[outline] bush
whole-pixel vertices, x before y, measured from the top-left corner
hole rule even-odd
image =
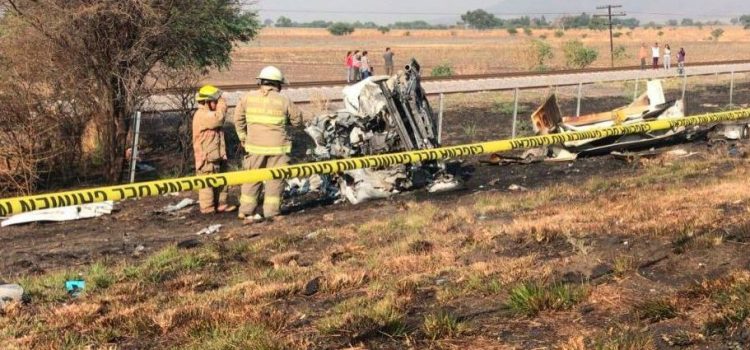
[[[557,38],[560,38],[564,36],[564,31],[560,30],[558,30],[554,32],[554,36]]]
[[[546,34],[543,34],[539,35],[539,37],[541,40],[545,40],[547,39],[547,35]]]
[[[378,28],[378,31],[382,33],[383,34],[388,34],[386,33],[390,32],[390,28],[386,26],[382,26]]]
[[[353,33],[356,29],[350,24],[341,22],[337,22],[328,27],[328,31],[333,35],[338,36],[348,35]]]
[[[713,38],[718,41],[719,38],[724,34],[724,30],[720,28],[716,28],[718,29],[714,29],[711,33],[712,38]]]
[[[435,67],[434,66],[431,72],[431,76],[436,77],[449,77],[454,75],[453,69],[451,64],[447,62],[445,62]]]
[[[660,31],[656,34],[660,37],[664,35],[664,32],[662,31]]]
[[[614,50],[613,54],[615,59],[621,59],[630,58],[630,56],[627,52],[627,49],[622,45],[618,46]]]
[[[553,58],[553,52],[552,48],[550,44],[544,41],[540,40],[533,40],[532,44],[534,56],[533,58],[535,63],[534,70],[539,71],[547,71],[546,61]]]
[[[620,38],[618,37],[622,36],[622,32],[615,32],[614,34],[613,32],[613,37],[616,38]]]
[[[507,31],[510,35],[516,35],[518,32],[519,31],[515,28],[508,28]]]
[[[410,31],[407,31],[403,33],[403,36],[409,37],[411,35]]]
[[[566,65],[571,68],[577,68],[582,69],[591,65],[598,57],[598,52],[596,49],[584,46],[582,42],[578,40],[575,40],[564,43],[563,48],[566,61]]]
[[[522,30],[524,30],[525,35],[529,36],[533,35],[533,31],[530,28],[526,27]]]

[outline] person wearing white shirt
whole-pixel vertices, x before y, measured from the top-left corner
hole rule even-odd
[[[663,65],[664,65],[664,69],[667,70],[671,69],[671,50],[669,44],[665,45],[665,46],[663,58],[664,58]]]
[[[660,48],[658,44],[656,42],[652,48],[652,54],[653,68],[654,70],[658,69],[659,64],[658,63],[660,56]]]

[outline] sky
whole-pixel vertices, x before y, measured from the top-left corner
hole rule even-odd
[[[487,8],[498,4],[499,0],[369,0],[365,1],[315,0],[257,0],[256,7],[261,8],[261,19],[270,18],[275,19],[283,15],[299,22],[310,21],[317,19],[350,21],[359,20],[363,22],[372,21],[381,24],[391,23],[397,21],[423,20],[432,21],[444,21],[470,9]],[[334,12],[347,12],[345,13],[332,13]]]
[[[549,13],[546,18],[555,18],[554,13],[566,13],[575,14],[585,11],[591,13],[596,11],[596,7],[608,3],[622,4],[629,17],[636,17],[642,20],[662,22],[671,19],[679,19],[687,17],[703,20],[721,19],[726,21],[730,18],[745,13],[750,14],[750,0],[624,0],[619,1],[597,0],[368,0],[364,1],[350,0],[255,0],[254,8],[260,9],[260,18],[274,20],[283,15],[297,22],[305,22],[319,19],[333,21],[372,21],[382,25],[398,21],[425,20],[432,23],[452,24],[459,20],[460,14],[470,10],[481,8],[497,14],[535,14]],[[243,0],[250,4],[254,0]]]

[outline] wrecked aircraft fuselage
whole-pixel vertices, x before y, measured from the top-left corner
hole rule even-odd
[[[314,160],[328,160],[440,147],[437,120],[421,85],[420,65],[413,58],[408,66],[393,76],[378,76],[369,78],[343,89],[345,109],[316,116],[307,125],[305,132],[313,139],[315,147],[307,153]],[[291,181],[287,189],[291,193],[300,193],[301,187],[324,192],[327,196],[357,204],[369,199],[384,198],[402,191],[425,187],[431,192],[443,191],[458,188],[460,184],[456,177],[448,172],[444,162],[430,162],[424,164],[402,165],[378,169],[359,169],[332,176],[326,180],[313,180],[317,184],[325,184],[320,186],[309,186],[299,180]]]

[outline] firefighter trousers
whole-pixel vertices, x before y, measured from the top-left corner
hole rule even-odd
[[[282,195],[284,188],[284,180],[268,180],[264,184],[263,216],[269,218],[280,214],[281,202]],[[241,185],[240,214],[246,217],[253,216],[257,208],[261,191],[261,183],[249,183]],[[288,165],[289,159],[288,155],[259,155],[249,154],[244,157],[243,166],[245,170],[269,168]]]
[[[199,203],[201,211],[206,212],[206,211],[215,210],[219,206],[226,205],[228,200],[228,190],[227,186],[222,186],[217,188],[207,188],[199,190]],[[197,175],[207,175],[219,173],[225,170],[226,166],[225,160],[218,162],[205,162],[202,167],[197,170]]]

